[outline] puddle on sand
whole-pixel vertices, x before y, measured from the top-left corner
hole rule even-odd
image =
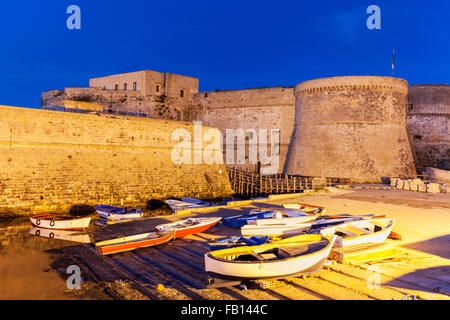
[[[20,299],[21,300],[50,299],[63,300],[75,298],[69,294],[64,292],[68,290],[64,280],[59,276],[57,272],[50,268],[52,258],[51,254],[45,251],[66,246],[75,244],[76,243],[56,239],[40,237],[28,234],[32,226],[28,218],[20,218],[19,219],[0,221],[0,300]]]

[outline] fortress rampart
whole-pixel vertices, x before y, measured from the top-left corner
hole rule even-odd
[[[417,169],[430,166],[446,169],[450,168],[449,160],[450,156],[449,138],[450,90],[448,85],[413,85],[408,87],[406,81],[388,77],[339,77],[306,81],[301,84],[294,95],[294,88],[281,87],[205,92],[198,92],[198,79],[179,75],[147,70],[91,79],[89,88],[70,88],[49,91],[42,94],[42,108],[79,112],[90,112],[101,104],[103,113],[185,121],[202,120],[204,125],[218,127],[225,138],[227,129],[241,129],[245,132],[262,129],[269,130],[280,130],[280,153],[278,173],[296,171],[288,171],[286,160],[291,141],[299,136],[293,137],[295,113],[295,100],[301,100],[303,105],[312,103],[316,106],[302,115],[304,122],[313,121],[323,129],[327,122],[331,131],[333,124],[340,128],[353,126],[353,131],[360,127],[359,137],[369,134],[377,134],[379,128],[386,131],[388,127],[402,131],[406,121],[406,129]],[[231,165],[253,171],[258,167],[250,162],[249,151],[250,133],[245,140],[246,158],[243,164],[235,162]],[[402,161],[401,167],[410,160],[408,152],[401,146]],[[394,136],[402,141],[397,144],[403,146],[404,134],[400,133]],[[364,126],[371,127],[374,132],[361,129]],[[353,141],[356,145],[364,142],[359,138]],[[225,153],[227,145],[225,140],[223,145]],[[348,140],[351,135],[349,130],[346,135]],[[356,165],[370,165],[357,162]],[[237,143],[230,147],[238,148]],[[378,149],[378,144],[371,144]],[[127,90],[123,90],[126,83]],[[81,105],[87,103],[92,105]]]
[[[271,143],[271,130],[279,130],[280,138],[279,144],[280,158],[278,169],[275,173],[282,173],[294,123],[294,109],[295,101],[292,88],[278,87],[266,88],[211,92],[200,92],[194,96],[194,104],[200,106],[203,115],[202,118],[205,125],[220,128],[224,137],[227,129],[241,129],[245,132],[250,132],[252,129],[259,139],[259,129],[267,129],[267,141]],[[246,144],[246,163],[241,165],[235,164],[234,166],[249,170],[255,170],[255,164],[249,163],[248,146],[251,137],[247,135]],[[239,145],[236,142],[231,147],[236,149]],[[224,151],[228,148],[224,139]],[[260,141],[258,139],[257,143],[259,151]]]
[[[232,194],[224,164],[175,164],[171,158],[172,149],[179,143],[171,140],[172,133],[178,129],[184,129],[193,134],[193,127],[191,123],[134,117],[110,117],[106,115],[94,115],[0,106],[0,199],[0,212],[66,211],[75,204],[118,204],[141,205],[151,198],[163,199],[168,196],[189,196],[201,198],[226,197]],[[192,145],[191,154],[195,153]]]
[[[438,168],[446,170],[450,170],[450,85],[413,85],[409,87],[408,102],[408,113],[407,128],[413,154],[417,167],[421,168],[432,167]]]

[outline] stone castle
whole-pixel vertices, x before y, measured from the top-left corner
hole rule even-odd
[[[89,88],[66,88],[42,93],[42,110],[0,105],[0,215],[42,211],[63,212],[78,204],[145,205],[147,200],[186,196],[205,199],[229,197],[233,194],[226,166],[221,160],[228,158],[228,148],[245,147],[244,162],[230,164],[252,171],[267,169],[266,164],[253,161],[255,146],[262,150],[266,141],[280,148],[265,150],[280,156],[276,173],[317,177],[346,178],[356,182],[380,182],[384,177],[413,178],[419,169],[431,166],[449,170],[450,138],[450,85],[408,85],[405,80],[389,77],[352,76],[310,80],[295,86],[207,92],[198,92],[199,79],[149,70],[91,79]],[[236,141],[214,139],[214,143],[198,143],[206,136],[227,137],[227,129],[244,132]],[[174,162],[174,151],[192,158],[194,163]],[[195,163],[196,156],[212,155],[221,161]],[[184,138],[173,140],[174,131],[187,134],[190,143],[184,144]],[[278,140],[269,139],[276,131]],[[203,122],[201,127],[196,126],[194,120]]]
[[[201,120],[205,126],[219,128],[224,134],[227,129],[241,129],[245,131],[263,129],[280,131],[280,164],[277,172],[313,176],[332,176],[368,180],[385,175],[414,176],[415,168],[422,169],[429,166],[450,170],[450,85],[408,85],[406,81],[389,77],[339,77],[308,81],[296,87],[279,87],[203,92],[199,92],[199,78],[146,70],[90,79],[88,88],[66,88],[42,93],[42,109],[104,113],[183,121]],[[255,170],[256,165],[248,163],[248,154],[246,154],[246,163],[235,165],[248,170]],[[348,170],[341,168],[343,159],[348,165]],[[354,169],[354,159],[362,170]],[[319,168],[319,162],[328,168]],[[366,175],[361,171],[374,172]],[[248,150],[248,135],[245,142]],[[342,141],[343,136],[348,138],[346,142]],[[347,157],[349,152],[355,155]],[[358,146],[355,150],[355,140]],[[385,169],[391,167],[392,171]]]

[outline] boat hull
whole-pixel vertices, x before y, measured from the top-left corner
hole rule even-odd
[[[205,254],[205,270],[210,273],[232,278],[254,280],[268,278],[279,278],[288,277],[291,275],[306,273],[310,272],[314,269],[321,268],[328,257],[335,241],[335,237],[333,237],[324,248],[314,253],[280,260],[253,261],[249,262],[235,261],[229,261],[222,259],[217,259],[210,253]]]
[[[320,271],[323,267],[325,263],[328,259],[328,257],[326,257],[314,264],[298,272],[291,274],[287,274],[276,276],[264,276],[260,275],[257,277],[251,277],[233,276],[220,274],[215,272],[210,272],[212,271],[207,272],[211,277],[224,280],[238,280],[242,281],[249,280],[247,281],[253,280],[276,279],[282,279],[299,277],[301,276],[314,274]]]
[[[272,225],[285,225],[298,224],[310,222],[315,220],[319,217],[316,215],[312,215],[308,216],[296,217],[291,217],[276,219],[260,219],[254,220],[254,224],[259,225],[257,226]]]
[[[110,220],[124,220],[141,218],[144,215],[141,213],[127,213],[125,214],[111,213],[99,211],[97,211],[100,217]]]
[[[260,213],[253,213],[240,215],[232,217],[229,217],[223,218],[222,223],[225,226],[233,228],[239,228],[245,225],[250,221],[273,218],[272,217],[272,213],[267,212],[267,213],[262,212]]]
[[[31,223],[35,226],[39,228],[58,230],[65,230],[80,231],[88,228],[92,217],[79,218],[59,220],[57,216],[51,218],[47,215],[43,216],[39,215],[34,215],[30,217]]]
[[[142,218],[143,214],[142,210],[138,209],[116,207],[108,205],[95,205],[94,207],[98,215],[102,218],[110,220],[122,220],[133,219]]]
[[[221,217],[217,217],[219,218],[214,218],[210,219],[206,218],[204,222],[194,225],[182,228],[178,228],[177,226],[177,222],[170,224],[162,225],[155,227],[156,231],[173,231],[174,233],[174,239],[184,237],[192,234],[199,233],[205,231],[209,229],[218,223],[221,219]],[[173,225],[173,228],[171,228],[171,225]]]
[[[354,225],[358,227],[362,227],[367,225],[371,223],[379,223],[385,222],[387,223],[386,227],[379,231],[374,232],[357,236],[345,238],[345,237],[338,236],[334,246],[337,247],[342,247],[360,244],[373,243],[377,243],[384,242],[392,231],[393,227],[393,219],[374,219],[372,220],[364,220],[351,222],[342,224],[321,230],[320,233],[325,236],[330,236],[334,234],[339,227],[345,227],[349,225]]]
[[[307,223],[303,224],[278,225],[245,225],[241,228],[241,232],[242,236],[262,236],[266,235],[271,236],[275,236],[292,235],[301,233],[310,230],[312,224]]]
[[[33,227],[29,230],[29,234],[32,235],[48,238],[68,241],[82,243],[90,243],[91,239],[87,233],[81,233],[76,231],[60,230],[45,229],[43,228]]]
[[[149,247],[165,243],[173,239],[175,233],[170,233],[158,237],[158,234],[154,232],[150,233],[139,235],[127,237],[101,242],[94,243],[98,250],[102,255],[106,255],[129,251],[135,250],[141,248]],[[134,238],[138,238],[135,241]]]

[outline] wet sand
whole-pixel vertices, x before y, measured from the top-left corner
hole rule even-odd
[[[0,299],[4,300],[19,299],[24,300],[47,299],[55,299],[59,300],[74,299],[74,297],[67,293],[67,287],[65,281],[59,277],[57,273],[50,265],[53,259],[52,255],[45,251],[58,247],[68,245],[64,241],[42,238],[28,235],[28,231],[31,226],[28,219],[17,219],[6,221],[0,221]]]

